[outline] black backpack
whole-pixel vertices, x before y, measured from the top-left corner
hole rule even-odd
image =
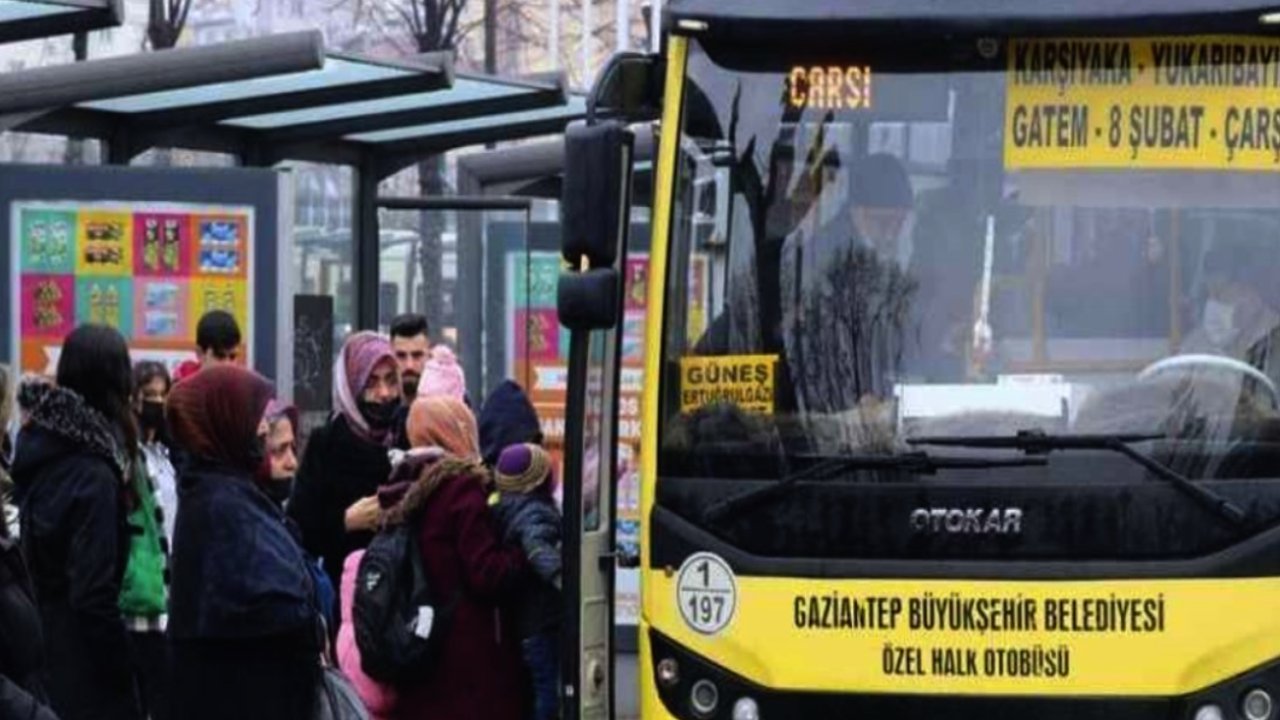
[[[415,530],[416,523],[404,522],[384,529],[374,536],[359,565],[353,603],[353,626],[363,672],[372,679],[390,685],[418,683],[430,673],[440,653],[440,648],[454,603],[442,607],[433,593],[423,567]]]

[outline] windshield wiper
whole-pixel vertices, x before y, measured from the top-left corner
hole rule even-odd
[[[703,514],[706,522],[713,522],[742,507],[785,494],[802,481],[823,479],[834,473],[846,470],[890,470],[918,474],[933,474],[942,469],[976,469],[1045,466],[1048,459],[1041,457],[1003,458],[960,457],[938,457],[921,451],[892,455],[854,455],[834,456],[795,473],[789,474],[766,486],[749,490],[711,505]]]
[[[1230,500],[1200,485],[1166,465],[1132,447],[1132,443],[1164,439],[1164,435],[1149,434],[1051,435],[1039,430],[1022,430],[1011,436],[981,436],[977,437],[947,436],[910,438],[906,441],[913,446],[926,445],[946,447],[1000,448],[1021,450],[1031,456],[1043,456],[1053,451],[1066,450],[1105,450],[1119,453],[1139,464],[1156,477],[1169,483],[1208,510],[1237,526],[1244,526],[1247,521],[1247,514]]]

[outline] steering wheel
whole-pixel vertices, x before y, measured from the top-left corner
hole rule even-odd
[[[1241,374],[1253,379],[1266,388],[1273,408],[1280,408],[1280,394],[1274,381],[1252,365],[1230,357],[1206,354],[1183,354],[1162,359],[1144,368],[1137,377],[1141,382],[1167,371],[1178,369],[1201,367],[1218,370],[1224,370]]]

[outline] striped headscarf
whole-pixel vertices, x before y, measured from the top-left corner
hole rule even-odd
[[[462,401],[450,396],[432,396],[415,400],[410,409],[407,425],[407,434],[412,447],[440,447],[448,453],[462,459],[478,461],[480,456],[476,420],[469,408]]]
[[[385,361],[395,366],[396,361],[391,343],[386,337],[370,331],[362,331],[349,336],[335,362],[333,374],[333,405],[335,413],[344,416],[352,432],[362,439],[375,444],[389,445],[393,435],[392,429],[376,430],[372,428],[359,409],[359,401],[374,369]]]

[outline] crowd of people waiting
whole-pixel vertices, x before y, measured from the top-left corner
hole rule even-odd
[[[0,590],[0,717],[24,720],[144,720],[371,718],[389,720],[544,720],[557,716],[560,520],[553,496],[554,475],[533,405],[518,385],[508,380],[493,391],[476,417],[460,365],[446,345],[432,346],[424,317],[397,317],[388,336],[362,331],[347,338],[334,363],[332,416],[310,435],[298,457],[299,414],[276,399],[272,382],[237,363],[241,337],[233,317],[217,312],[204,316],[196,330],[200,362],[179,367],[175,379],[156,362],[132,363],[124,337],[107,326],[82,325],[66,336],[53,377],[14,377],[0,366]],[[414,560],[437,600],[431,665],[395,682],[373,679],[361,655],[380,650],[358,624],[361,567],[374,540],[394,526],[413,540]],[[339,712],[334,685],[357,701],[352,713]]]

